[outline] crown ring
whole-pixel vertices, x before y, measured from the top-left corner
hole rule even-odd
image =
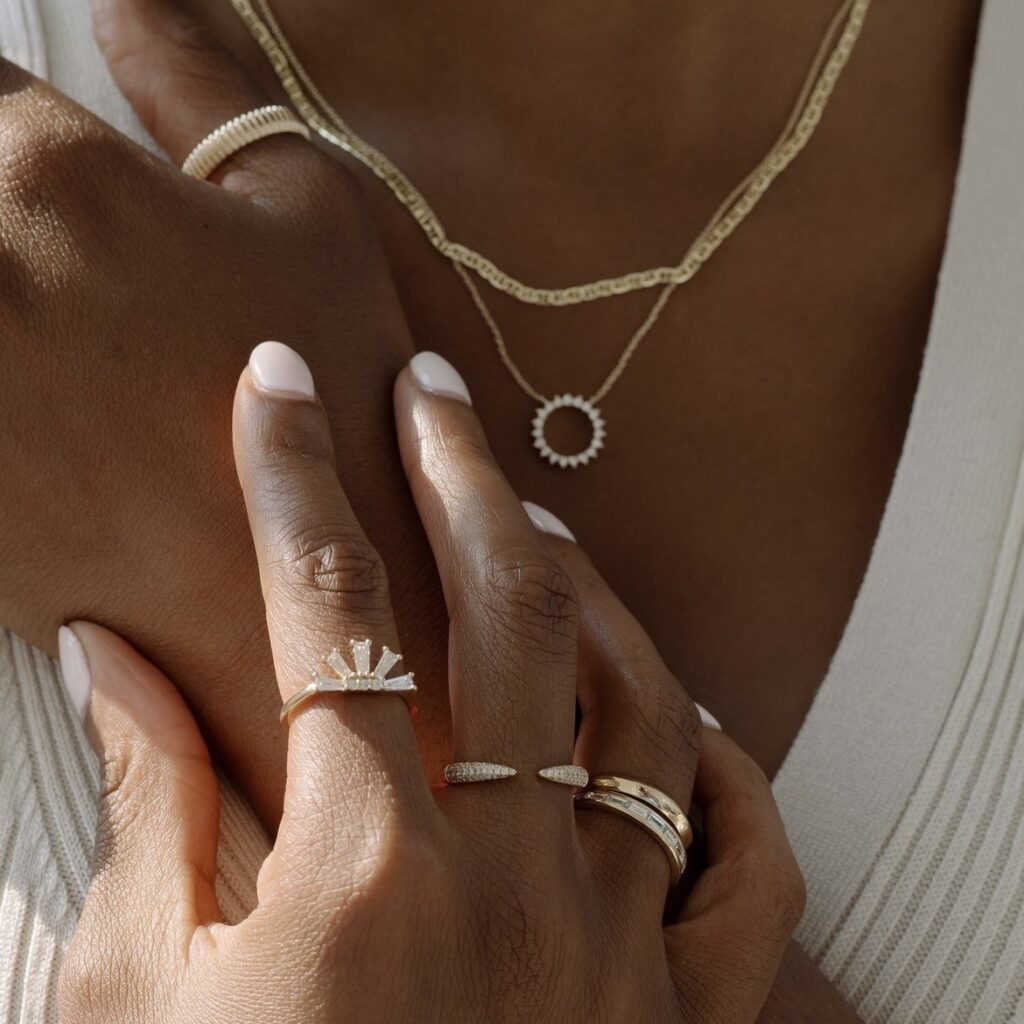
[[[352,665],[345,659],[336,647],[323,660],[321,667],[313,673],[313,680],[294,694],[283,704],[280,715],[281,723],[287,723],[291,714],[305,702],[322,693],[348,692],[397,693],[402,694],[415,692],[414,673],[410,672],[397,676],[389,677],[389,673],[401,659],[401,655],[384,646],[376,666],[371,670],[370,666],[372,645],[370,639],[350,640]]]

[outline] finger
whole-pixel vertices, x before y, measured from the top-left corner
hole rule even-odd
[[[580,620],[578,698],[582,714],[574,758],[593,775],[617,775],[648,784],[664,792],[685,810],[689,805],[701,742],[701,722],[698,710],[678,680],[668,670],[644,629],[615,595],[563,522],[546,510],[530,502],[524,504],[535,527],[541,531],[549,548],[570,575],[579,596]],[[638,892],[645,892],[645,912],[659,912],[665,897],[666,858],[657,843],[638,826],[608,813],[579,815],[579,828],[597,841],[596,855],[610,873],[621,879],[637,880],[638,886],[619,890],[630,905],[637,906]]]
[[[355,668],[350,642],[367,638],[373,643],[371,669],[385,646],[399,652],[383,565],[359,526],[338,481],[328,420],[315,394],[311,375],[302,357],[282,344],[267,341],[254,350],[236,391],[234,414],[235,457],[257,555],[276,672],[283,701],[307,685],[333,647]],[[291,716],[288,775],[280,838],[294,838],[304,850],[315,844],[319,857],[339,860],[331,844],[347,843],[343,861],[370,854],[358,844],[379,843],[388,823],[402,827],[421,820],[434,807],[417,756],[408,709],[398,692],[325,694],[313,698]]]
[[[702,808],[708,864],[685,903],[678,923],[665,929],[668,958],[683,1004],[697,1005],[713,1018],[725,1006],[742,1019],[753,1019],[765,1001],[790,938],[802,914],[806,894],[801,875],[769,784],[760,769],[734,742],[719,731],[707,729],[697,775],[693,799]]]
[[[218,822],[218,787],[206,747],[183,700],[168,679],[121,638],[96,624],[77,622],[60,630],[59,645],[63,677],[102,761],[102,788],[93,872],[70,960],[76,973],[92,974],[92,984],[129,975],[138,981],[149,976],[167,978],[184,965],[196,928],[221,920],[214,891]],[[105,969],[91,972],[85,968],[103,958],[109,961]]]
[[[547,551],[492,456],[462,379],[448,363],[432,353],[419,353],[396,383],[396,413],[401,454],[413,495],[437,562],[450,618],[449,671],[455,760],[507,763],[532,780],[538,769],[568,762],[571,755],[575,708],[577,600],[569,577]]]
[[[272,102],[241,68],[233,56],[213,38],[177,0],[92,0],[94,32],[114,79],[147,130],[178,167],[204,137],[230,119]],[[222,164],[209,179],[234,191],[280,200],[297,199],[313,177],[322,174],[326,157],[298,135],[275,135],[247,146]]]

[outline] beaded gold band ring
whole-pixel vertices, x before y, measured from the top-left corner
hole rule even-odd
[[[349,664],[336,647],[326,656],[320,669],[314,672],[312,681],[294,694],[283,704],[280,716],[282,723],[287,723],[292,713],[307,701],[322,693],[396,693],[402,695],[416,692],[413,672],[389,678],[390,672],[402,657],[384,646],[376,666],[370,669],[372,643],[369,639],[351,640],[350,645],[353,665]]]
[[[310,129],[287,107],[280,105],[267,105],[253,110],[233,118],[210,133],[195,146],[183,163],[181,169],[185,175],[204,180],[227,159],[254,142],[278,134],[296,134],[310,140]]]

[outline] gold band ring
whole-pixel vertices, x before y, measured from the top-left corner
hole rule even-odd
[[[354,669],[335,647],[325,658],[321,669],[314,673],[312,681],[294,694],[283,704],[280,716],[282,723],[287,723],[291,714],[304,703],[322,693],[349,692],[396,693],[402,695],[415,692],[414,673],[409,673],[389,678],[388,674],[401,658],[400,654],[393,652],[385,645],[375,667],[371,671],[370,664],[372,645],[369,639],[350,641]]]
[[[280,105],[268,105],[248,112],[231,119],[210,133],[195,146],[183,163],[181,169],[184,174],[204,181],[221,164],[230,157],[253,142],[277,134],[296,134],[310,140],[309,128],[287,107]]]
[[[637,799],[658,812],[676,828],[685,849],[689,848],[694,837],[691,826],[681,807],[665,793],[648,784],[616,775],[599,775],[590,780],[591,787],[599,790],[620,792]]]
[[[623,793],[609,790],[588,789],[573,798],[580,809],[597,809],[607,811],[627,819],[640,826],[658,842],[669,861],[672,872],[670,888],[674,887],[682,876],[687,861],[686,852],[678,832],[671,822],[640,800]]]

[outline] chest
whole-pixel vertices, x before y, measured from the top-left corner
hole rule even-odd
[[[562,516],[645,627],[686,686],[771,773],[785,757],[839,641],[865,570],[902,445],[927,332],[954,182],[978,5],[976,0],[946,0],[924,15],[879,3],[814,139],[752,215],[694,279],[679,289],[601,407],[609,433],[598,461],[572,472],[540,462],[529,437],[536,403],[518,387],[497,355],[493,339],[451,266],[432,251],[404,209],[367,175],[367,192],[418,346],[443,353],[464,373],[497,455],[520,494]],[[678,259],[723,197],[763,154],[782,126],[816,39],[777,88],[702,105],[682,99],[670,113],[656,100],[649,117],[676,128],[657,134],[628,116],[645,109],[637,96],[616,112],[615,131],[590,144],[583,109],[528,110],[500,125],[454,100],[409,120],[381,111],[340,70],[320,83],[330,96],[350,95],[355,124],[400,162],[441,214],[452,237],[469,242],[530,283],[563,284]],[[524,306],[483,286],[484,297],[526,379],[542,394],[591,393],[600,385],[656,299],[656,290],[558,311]],[[566,446],[579,447],[572,423],[551,425]],[[733,100],[746,117],[730,121]]]

